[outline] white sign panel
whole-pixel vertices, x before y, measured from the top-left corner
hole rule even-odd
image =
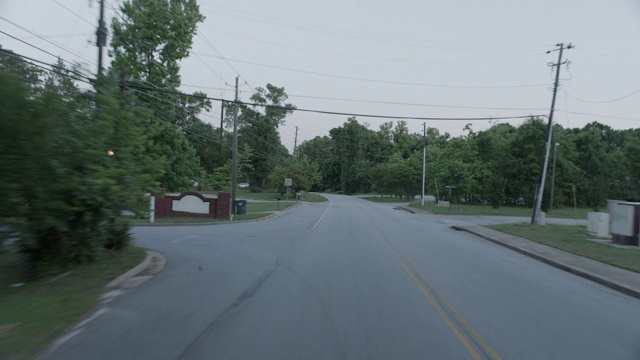
[[[626,236],[633,236],[634,216],[634,207],[620,204],[616,204],[610,207],[611,227],[611,233]]]
[[[209,203],[202,201],[199,197],[192,195],[186,195],[180,200],[172,200],[172,210],[177,211],[194,213],[203,214],[209,214]]]
[[[285,178],[284,181],[284,186],[290,187],[291,185],[292,187],[292,179],[290,178]]]

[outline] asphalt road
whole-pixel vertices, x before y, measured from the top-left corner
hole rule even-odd
[[[448,221],[395,209],[392,205],[372,203],[352,197],[328,196],[330,203],[305,204],[274,219],[240,224],[183,227],[136,227],[137,244],[163,252],[169,261],[164,270],[151,280],[107,303],[103,311],[49,355],[53,359],[438,359],[640,359],[640,301],[467,234],[450,229]]]

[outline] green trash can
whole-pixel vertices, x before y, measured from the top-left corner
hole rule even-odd
[[[236,215],[242,215],[246,214],[246,209],[247,201],[245,200],[237,200],[235,201],[236,209]]]

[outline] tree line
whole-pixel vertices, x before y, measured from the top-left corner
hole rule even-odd
[[[483,131],[474,131],[470,125],[465,126],[465,135],[453,137],[446,133],[441,135],[437,128],[428,128],[426,139],[420,133],[409,134],[405,121],[383,123],[377,131],[351,117],[340,127],[330,130],[329,136],[317,137],[300,145],[298,152],[318,168],[318,182],[314,184],[316,190],[326,189],[348,193],[372,193],[389,194],[411,198],[421,193],[422,171],[422,148],[426,145],[426,192],[440,199],[448,198],[446,186],[453,186],[453,201],[467,203],[486,203],[497,207],[505,205],[532,206],[546,139],[546,123],[542,119],[533,117],[516,126],[508,123],[498,123]],[[564,128],[556,123],[553,128],[552,144],[549,162],[550,175],[555,148],[556,166],[553,207],[571,206],[588,207],[597,210],[606,205],[606,199],[638,200],[640,196],[640,129],[618,130],[597,122],[592,122],[582,128]],[[547,176],[542,208],[546,210],[550,202],[551,176]]]

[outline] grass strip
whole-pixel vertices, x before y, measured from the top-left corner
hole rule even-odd
[[[450,208],[444,207],[439,207],[434,201],[425,201],[424,207],[420,207],[420,200],[412,200],[409,206],[420,209],[436,214],[475,215],[507,216],[524,217],[531,217],[532,213],[532,208],[513,206],[503,206],[496,209],[489,205],[453,204],[452,203]],[[587,219],[587,213],[593,210],[586,208],[580,208],[576,209],[570,208],[561,208],[555,209],[550,213],[546,213],[546,217],[553,218]]]
[[[594,237],[588,235],[586,226],[580,226],[548,224],[544,226],[539,226],[527,224],[499,224],[497,225],[485,225],[486,227],[530,240],[597,261],[625,269],[640,273],[640,249],[636,249],[632,248],[628,249],[620,248],[587,240]]]
[[[84,316],[98,304],[100,295],[108,282],[140,263],[145,258],[146,250],[131,245],[119,252],[105,251],[96,262],[72,268],[63,273],[43,278],[32,280],[29,273],[25,271],[25,260],[20,257],[14,246],[4,246],[7,251],[0,252],[0,272],[3,276],[0,282],[0,349],[0,359],[4,356],[14,359],[25,359],[32,358],[47,345]],[[17,282],[24,282],[24,286],[10,287]]]
[[[385,197],[379,196],[358,196],[361,198],[372,202],[381,203],[399,203],[408,204],[410,200],[399,198],[401,197],[383,196]]]

